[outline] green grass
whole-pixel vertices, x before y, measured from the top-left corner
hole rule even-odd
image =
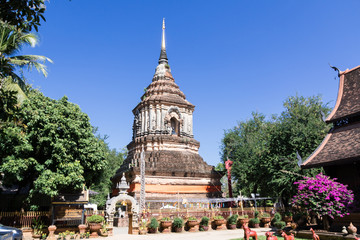
[[[262,236],[258,236],[258,240],[266,240],[266,236],[260,235]],[[310,239],[299,238],[295,237],[295,240],[308,240]],[[278,240],[282,240],[283,238],[282,236],[276,235],[278,239]],[[233,240],[244,240],[244,238],[233,238],[235,239],[230,239]],[[251,237],[248,239],[252,240],[253,238]]]

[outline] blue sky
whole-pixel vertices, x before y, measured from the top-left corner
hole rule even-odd
[[[206,162],[215,166],[220,160],[220,146],[224,131],[251,117],[251,112],[257,111],[269,116],[283,111],[282,103],[288,97],[296,94],[307,96],[322,94],[323,100],[333,107],[337,96],[338,85],[337,74],[329,67],[328,62],[342,70],[359,65],[360,35],[359,27],[360,17],[360,1],[341,0],[337,1],[286,0],[282,1],[200,1],[164,1],[72,0],[51,0],[47,5],[46,20],[39,29],[40,45],[34,49],[24,49],[23,53],[40,54],[51,58],[55,63],[48,65],[50,75],[46,79],[37,74],[30,74],[30,83],[42,90],[46,96],[57,99],[65,95],[89,115],[92,125],[99,127],[100,133],[109,136],[108,141],[111,147],[121,149],[131,141],[133,116],[131,111],[138,103],[144,90],[151,82],[160,52],[162,17],[166,19],[167,54],[175,81],[191,103],[196,106],[194,114],[194,136],[201,144],[200,153]]]

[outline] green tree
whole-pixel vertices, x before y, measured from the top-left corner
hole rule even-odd
[[[7,186],[18,185],[20,189],[26,187],[30,188],[29,197],[30,201],[36,195],[55,196],[62,192],[74,192],[83,188],[84,184],[89,187],[101,178],[101,172],[105,167],[106,163],[105,159],[104,142],[99,140],[92,132],[93,128],[89,122],[89,117],[80,110],[79,106],[69,102],[65,96],[59,100],[52,100],[36,90],[30,90],[28,99],[24,101],[15,115],[19,122],[9,122],[0,129],[0,169],[3,184]]]
[[[105,206],[108,194],[111,193],[112,182],[111,179],[115,174],[120,167],[126,157],[126,152],[124,149],[120,152],[115,149],[110,149],[106,143],[104,146],[105,147],[104,151],[107,153],[105,158],[106,162],[106,166],[102,172],[101,170],[101,175],[98,181],[91,186],[90,188],[98,193],[98,194],[90,196],[90,201],[97,204],[99,208],[104,208]],[[106,139],[100,139],[103,141]]]
[[[321,112],[327,114],[331,111],[327,106],[323,104],[320,96],[315,96],[306,98],[301,96],[295,96],[287,99],[284,103],[285,110],[277,117],[269,130],[269,154],[266,161],[262,162],[261,166],[267,173],[269,180],[262,184],[267,184],[268,188],[262,188],[262,193],[273,196],[277,194],[283,198],[285,205],[295,192],[293,184],[304,176],[313,176],[319,173],[320,169],[313,169],[305,170],[298,167],[298,163],[297,153],[305,160],[319,145],[329,130],[329,126],[323,122]]]
[[[233,162],[232,171],[232,176],[237,183],[234,192],[236,196],[240,189],[242,194],[249,195],[254,192],[258,192],[259,182],[263,174],[258,168],[258,166],[267,152],[267,136],[266,129],[268,124],[271,123],[265,121],[265,116],[259,113],[252,113],[252,118],[246,121],[239,122],[237,126],[232,129],[225,132],[225,136],[222,140],[222,160],[225,162],[228,156]]]
[[[41,19],[45,21],[44,15],[43,15],[46,9],[44,2],[44,0],[0,0],[0,20],[1,20],[15,26],[20,29],[27,31],[31,31],[33,27],[37,32],[40,25]]]
[[[306,176],[312,176],[320,171],[318,169],[304,170],[297,166],[297,151],[304,160],[314,151],[328,132],[329,128],[321,119],[321,112],[328,114],[330,109],[323,104],[319,96],[306,98],[299,96],[295,96],[287,99],[284,103],[285,110],[278,116],[274,116],[269,120],[265,120],[265,116],[258,113],[254,113],[251,119],[239,123],[238,126],[230,130],[226,131],[222,143],[222,160],[225,160],[228,155],[234,162],[232,169],[232,173],[237,182],[237,190],[242,190],[244,194],[248,195],[253,192],[272,197],[281,197],[286,204],[295,190],[292,183]]]

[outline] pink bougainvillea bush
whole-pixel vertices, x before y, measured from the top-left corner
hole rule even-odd
[[[329,177],[319,173],[316,177],[305,177],[305,179],[294,183],[294,184],[298,185],[298,190],[297,194],[292,199],[293,204],[307,210],[318,214],[322,216],[328,216],[332,218],[338,216],[343,217],[344,215],[348,215],[348,211],[347,206],[352,203],[354,199],[354,195],[352,191],[346,188],[347,186],[335,181],[337,178],[331,179]]]

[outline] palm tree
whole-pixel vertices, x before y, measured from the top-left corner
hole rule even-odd
[[[20,51],[22,47],[28,45],[32,47],[36,46],[38,42],[38,38],[36,34],[24,32],[16,28],[16,27],[0,21],[0,90],[7,82],[11,81],[17,84],[24,90],[25,84],[24,80],[15,72],[17,68],[22,68],[26,67],[29,71],[30,70],[35,67],[39,73],[42,73],[46,78],[47,74],[47,67],[43,64],[47,61],[52,62],[52,60],[46,57],[38,55],[15,55]]]

